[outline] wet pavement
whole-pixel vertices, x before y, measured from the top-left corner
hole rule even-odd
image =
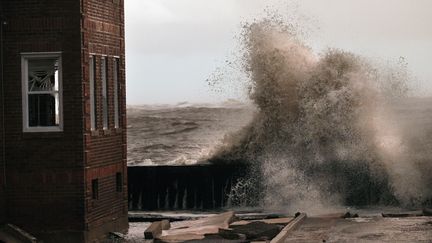
[[[290,233],[284,242],[294,242],[298,243],[305,242],[395,242],[432,242],[432,217],[416,217],[394,218],[386,218],[379,216],[369,216],[371,217],[348,218],[347,219],[331,217],[309,217],[295,230]]]

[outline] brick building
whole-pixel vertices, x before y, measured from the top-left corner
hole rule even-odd
[[[127,229],[127,194],[125,90],[124,0],[0,0],[0,14],[2,18],[1,40],[0,135],[0,222],[11,222],[47,242],[92,242],[103,237],[110,231],[123,231]]]

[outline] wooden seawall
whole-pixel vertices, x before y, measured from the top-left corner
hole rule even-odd
[[[246,167],[243,165],[188,165],[186,166],[150,166],[128,167],[128,184],[129,210],[180,210],[185,209],[192,210],[215,209],[224,207],[229,204],[228,195],[232,187],[239,179],[245,175]]]

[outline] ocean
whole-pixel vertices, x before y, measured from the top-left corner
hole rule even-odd
[[[240,104],[196,104],[182,103],[175,105],[152,105],[128,106],[127,113],[128,127],[127,125],[128,145],[128,166],[171,165],[187,165],[199,163],[206,163],[206,160],[218,146],[223,143],[224,136],[240,129],[249,123],[253,116],[254,109],[249,106]]]

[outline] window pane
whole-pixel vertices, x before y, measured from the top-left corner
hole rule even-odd
[[[46,58],[44,59],[28,59],[28,91],[32,92],[33,91],[58,91],[58,58]]]
[[[58,98],[58,94],[29,94],[28,97],[29,127],[42,126],[59,126],[59,111],[58,107],[59,103]]]

